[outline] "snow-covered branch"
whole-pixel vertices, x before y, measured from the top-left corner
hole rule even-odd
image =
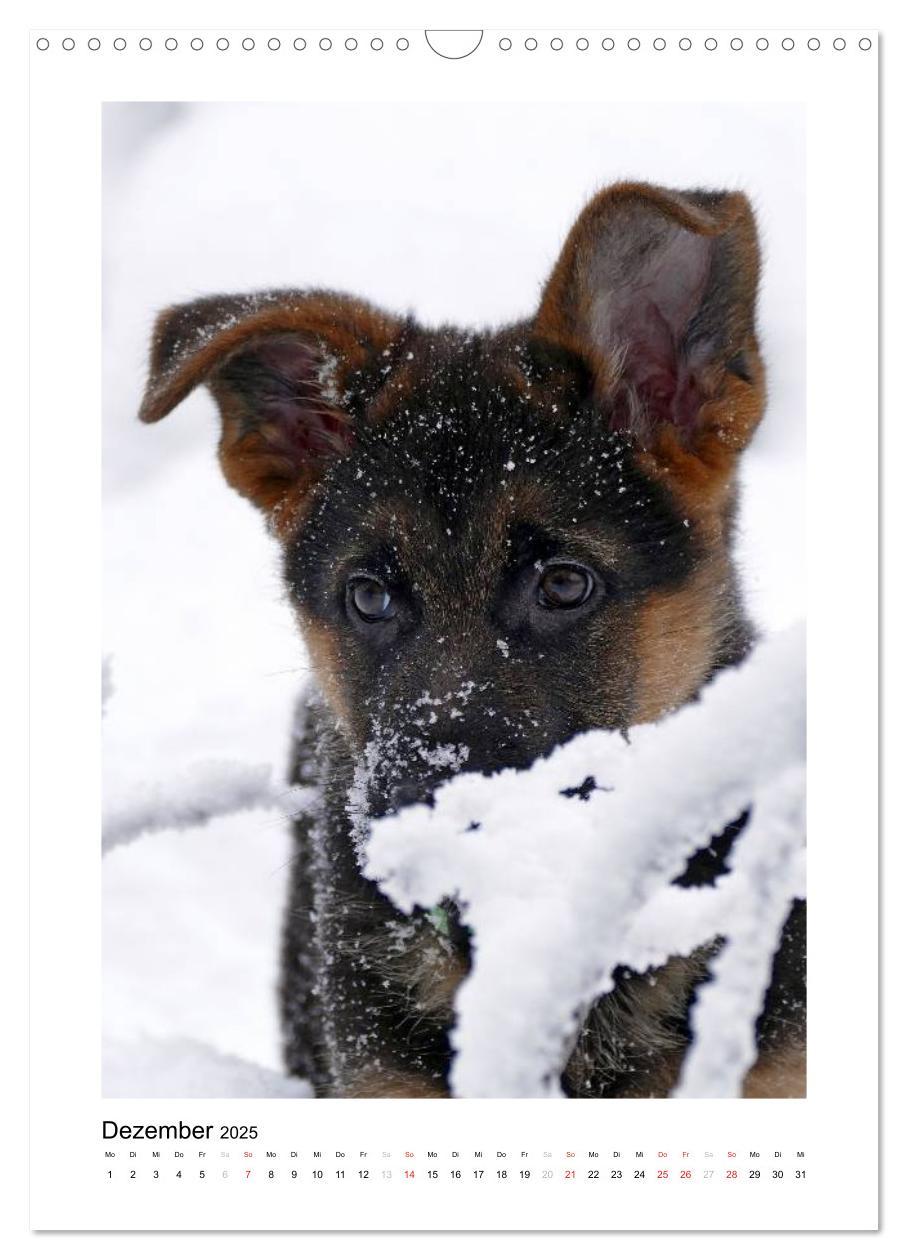
[[[312,791],[273,783],[271,768],[267,764],[253,765],[230,761],[196,763],[187,770],[173,775],[164,783],[139,783],[131,785],[121,796],[105,803],[102,832],[102,848],[104,852],[134,840],[145,833],[172,829],[181,830],[200,826],[217,817],[255,809],[278,809],[289,817],[301,812],[311,801]]]
[[[557,1093],[560,1068],[577,1027],[577,1013],[610,988],[617,965],[646,968],[724,933],[729,938],[694,1018],[695,1042],[679,1091],[735,1094],[754,1054],[753,1026],[786,909],[803,883],[804,632],[798,627],[761,644],[742,668],[726,671],[691,705],[657,725],[635,728],[629,744],[617,733],[591,732],[571,741],[528,771],[462,776],[438,790],[434,807],[418,806],[375,824],[367,848],[367,872],[405,913],[455,896],[474,935],[474,967],[458,994],[453,1087],[458,1096],[549,1096]],[[750,807],[751,821],[736,843],[732,871],[711,889],[672,888],[691,855]],[[599,789],[586,800],[563,792],[592,777]],[[727,1021],[735,1026],[719,1037],[716,1029]]]
[[[754,1028],[770,978],[773,959],[793,898],[806,896],[804,836],[805,767],[795,765],[755,792],[748,828],[734,854],[726,920],[721,929],[727,940],[711,967],[712,982],[701,986],[692,1013],[694,1040],[674,1096],[695,1098],[735,1096],[756,1055]]]

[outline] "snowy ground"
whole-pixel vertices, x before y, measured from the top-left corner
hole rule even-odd
[[[307,666],[280,598],[275,553],[254,511],[224,486],[214,458],[216,427],[212,406],[201,393],[152,430],[135,421],[150,323],[158,307],[207,292],[297,284],[344,288],[429,321],[493,322],[528,313],[569,225],[587,195],[613,178],[635,177],[682,186],[737,186],[750,192],[760,216],[766,259],[761,315],[771,394],[768,416],[745,463],[741,558],[754,612],[766,629],[784,628],[804,613],[803,513],[804,451],[803,117],[797,109],[699,106],[644,107],[582,115],[573,107],[470,107],[113,106],[105,116],[105,655],[111,659],[105,722],[105,789],[110,804],[151,792],[193,763],[235,761],[283,773],[292,703]],[[105,1089],[117,1094],[282,1093],[274,995],[278,933],[288,857],[287,830],[278,812],[258,810],[215,820],[202,829],[159,832],[114,849],[104,861]]]

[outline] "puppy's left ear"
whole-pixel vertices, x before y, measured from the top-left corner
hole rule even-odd
[[[139,416],[145,422],[159,421],[199,385],[207,386],[219,408],[222,422],[219,457],[227,482],[269,515],[275,528],[293,512],[331,464],[351,451],[370,402],[381,388],[407,329],[406,322],[355,298],[331,292],[290,290],[248,295],[218,295],[166,310],[157,319],[152,338],[149,377]]]
[[[631,432],[645,447],[677,451],[679,456],[724,465],[747,443],[763,412],[764,376],[755,330],[755,305],[759,272],[759,255],[755,222],[747,199],[742,193],[682,192],[627,182],[606,188],[587,205],[569,235],[544,291],[534,328],[537,337],[567,349],[586,365],[607,424],[617,431]]]

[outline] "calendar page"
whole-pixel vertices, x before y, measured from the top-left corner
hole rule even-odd
[[[132,8],[119,26],[37,26],[29,33],[31,229],[31,496],[34,762],[31,848],[31,1227],[58,1230],[875,1230],[877,1207],[876,579],[877,32],[872,29],[636,28],[632,12],[475,29],[350,24],[310,6],[298,26],[172,26]]]

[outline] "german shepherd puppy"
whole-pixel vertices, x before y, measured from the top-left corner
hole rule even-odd
[[[228,483],[259,507],[282,547],[286,585],[317,680],[317,693],[300,707],[291,777],[320,789],[320,806],[296,824],[296,853],[284,934],[282,1000],[286,1064],[325,1097],[445,1097],[453,1000],[470,964],[470,941],[453,905],[406,917],[360,871],[360,849],[367,820],[424,800],[453,773],[526,766],[589,727],[631,732],[691,701],[716,672],[743,660],[753,640],[732,558],[737,463],[764,411],[764,373],[755,330],[758,248],[754,218],[744,195],[623,183],[605,188],[587,205],[569,234],[532,318],[495,331],[429,328],[336,292],[291,290],[204,299],[163,311],[155,327],[142,420],[159,421],[198,385],[207,384],[221,413],[220,461]],[[670,1092],[690,1037],[687,1013],[711,952],[708,947],[642,976],[623,969],[587,1016],[560,1078],[570,1096],[646,1097]],[[760,1055],[744,1086],[750,1096],[792,1096],[804,1093],[805,909],[797,902],[786,926],[757,1032]],[[742,819],[692,859],[679,883],[709,883],[721,872]]]

